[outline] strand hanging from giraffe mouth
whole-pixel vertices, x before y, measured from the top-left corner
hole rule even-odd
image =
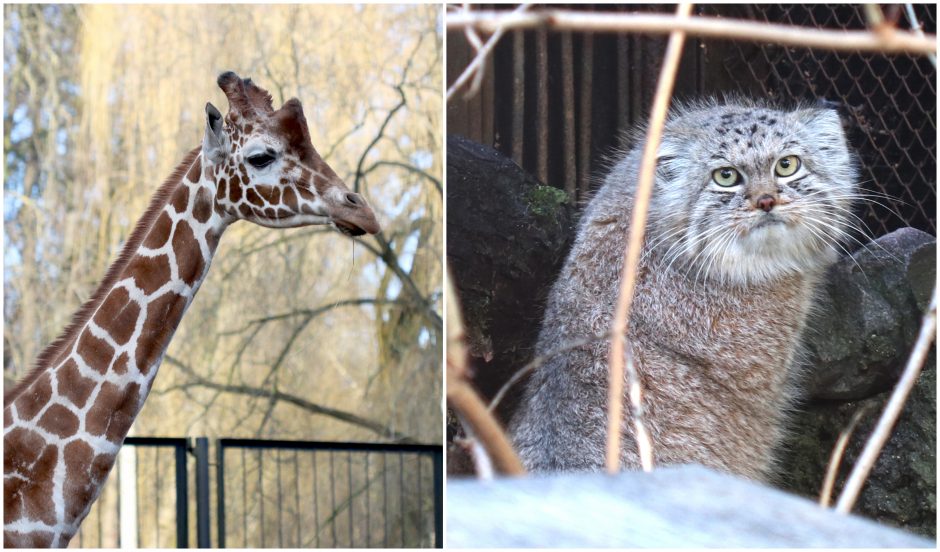
[[[351,223],[344,221],[334,221],[335,226],[345,235],[352,237],[362,236],[362,235],[366,234],[366,231],[359,227]]]

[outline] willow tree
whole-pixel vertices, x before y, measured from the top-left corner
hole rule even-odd
[[[327,228],[273,231],[238,223],[224,236],[212,270],[174,340],[148,403],[136,424],[135,434],[191,434],[341,440],[409,439],[441,443],[441,343],[442,215],[441,24],[439,6],[192,6],[5,6],[6,160],[5,380],[23,372],[95,287],[157,187],[188,150],[201,143],[205,101],[226,105],[214,79],[224,70],[233,70],[271,91],[276,105],[294,96],[302,100],[315,147],[346,182],[369,198],[383,225],[384,235],[355,242]],[[364,422],[336,418],[336,411]]]

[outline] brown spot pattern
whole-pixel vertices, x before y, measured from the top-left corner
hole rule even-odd
[[[241,198],[241,187],[239,183],[239,179],[237,175],[231,177],[229,192],[229,200],[233,203],[237,203]]]
[[[145,375],[149,372],[153,364],[165,348],[182,317],[186,303],[186,298],[176,293],[170,292],[156,299],[148,305],[147,316],[141,336],[138,341],[139,345],[135,352],[135,358],[138,369]]]
[[[216,232],[212,230],[209,230],[206,235],[207,242],[210,252],[214,252],[218,245],[221,235],[221,234]]]
[[[292,188],[288,187],[283,190],[283,202],[291,211],[296,212],[298,208],[298,203],[297,198]]]
[[[220,200],[224,199],[226,197],[227,185],[227,180],[223,178],[219,180],[216,196],[217,199]]]
[[[164,211],[158,217],[144,241],[142,246],[152,249],[157,249],[164,245],[168,240],[172,227],[172,220],[168,214]]]
[[[106,372],[111,362],[115,351],[107,342],[92,335],[88,329],[85,329],[80,336],[77,351],[86,364],[103,375]]]
[[[134,277],[136,286],[142,290],[147,295],[151,294],[167,283],[170,279],[171,275],[171,269],[168,255],[161,255],[154,257],[145,257],[138,255],[131,260],[126,272],[129,275]]]
[[[260,207],[264,205],[264,202],[260,196],[256,193],[254,189],[250,188],[246,190],[246,198],[248,202],[256,206]]]
[[[113,366],[113,370],[116,374],[121,375],[126,374],[129,362],[129,357],[127,353],[123,351],[118,357],[115,361]]]
[[[65,523],[71,523],[81,515],[83,507],[95,498],[97,486],[93,480],[89,477],[91,464],[94,452],[90,445],[82,441],[74,441],[65,446],[63,455],[66,465],[66,475],[63,492],[70,499],[66,501]]]
[[[193,183],[200,182],[202,170],[200,158],[197,157],[193,165],[188,173],[187,172],[186,178]]]
[[[192,230],[188,223],[184,221],[180,221],[177,226],[172,239],[172,246],[178,266],[178,275],[186,284],[192,286],[202,274],[205,264],[198,247],[194,247],[196,239]]]
[[[53,404],[48,408],[39,421],[39,426],[48,431],[61,437],[72,435],[76,432],[79,426],[79,418],[67,408],[60,404]]]
[[[44,549],[52,547],[53,533],[48,531],[41,531],[37,530],[30,533],[22,533],[10,531],[4,533],[3,542],[4,548],[23,548]]]
[[[302,187],[298,187],[297,190],[301,197],[309,201],[313,202],[317,199],[315,195],[306,188]]]
[[[51,380],[49,374],[42,374],[33,384],[17,397],[14,403],[17,410],[18,417],[23,420],[31,420],[51,398]]]
[[[5,524],[21,518],[32,518],[51,525],[55,523],[55,510],[52,500],[53,481],[45,475],[53,472],[58,459],[58,448],[46,445],[42,437],[36,433],[22,428],[15,428],[4,436],[4,470],[6,474],[17,473],[26,479],[10,478],[4,481],[4,514]]]
[[[102,386],[95,402],[85,420],[86,431],[94,435],[104,436],[113,443],[120,444],[128,431],[133,420],[137,413],[139,404],[139,384],[133,383],[123,388],[106,381]]]
[[[320,194],[324,193],[327,187],[327,182],[325,178],[318,176],[314,176],[313,181],[314,187]]]
[[[182,213],[188,211],[189,189],[187,186],[181,185],[173,195],[171,199],[171,204],[177,213]]]
[[[61,367],[57,369],[57,388],[60,394],[61,394],[79,408],[83,408],[95,386],[94,380],[82,376],[77,364],[74,360],[69,359]]]
[[[107,297],[95,315],[94,322],[99,326],[106,330],[119,345],[127,343],[132,335],[140,312],[140,307],[136,302],[131,301],[129,293],[125,288],[115,288]]]
[[[193,216],[198,223],[206,223],[211,216],[213,207],[213,201],[209,193],[205,187],[200,187],[197,193],[194,201]]]

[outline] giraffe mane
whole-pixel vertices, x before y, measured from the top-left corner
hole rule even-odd
[[[4,393],[4,406],[10,404],[44,372],[63,352],[67,346],[71,344],[105,298],[123,271],[134,256],[136,251],[184,176],[190,168],[201,151],[201,146],[190,151],[152,197],[150,204],[125,243],[116,261],[111,264],[103,280],[92,295],[73,316],[70,322],[61,334],[39,354],[31,371],[9,390]]]

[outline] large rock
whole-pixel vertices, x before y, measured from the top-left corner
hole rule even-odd
[[[935,281],[936,242],[933,236],[911,228],[903,228],[873,241],[851,256],[845,256],[830,270],[806,335],[805,341],[809,354],[807,365],[812,367],[805,383],[806,394],[812,398],[843,401],[864,399],[889,389],[900,374],[915,338]]]
[[[448,236],[447,257],[464,311],[475,384],[485,397],[491,397],[514,372],[524,365],[532,354],[547,294],[562,263],[574,231],[573,207],[563,191],[543,185],[508,158],[493,149],[460,136],[450,135],[447,142],[447,232]],[[503,406],[512,406],[510,400]]]
[[[933,354],[905,406],[903,413],[878,459],[856,504],[853,512],[933,538],[936,538],[936,377],[935,360]],[[844,456],[836,483],[834,502],[886,403],[888,392],[874,397],[850,402],[827,402],[807,405],[793,420],[792,432],[785,445],[781,462],[784,472],[781,482],[783,488],[814,499],[818,498],[832,450],[841,430],[846,427],[857,410],[864,409],[864,418],[854,432]]]
[[[862,408],[864,415],[849,444],[835,488],[838,493],[872,430],[911,351],[936,280],[936,244],[933,236],[907,227],[877,239],[850,257],[845,257],[829,272],[818,310],[805,341],[811,354],[808,367],[805,403],[794,418],[792,430],[782,449],[783,487],[807,496],[818,497],[832,449],[841,431],[848,426],[853,415]],[[931,353],[907,403],[858,500],[855,512],[932,537],[936,536],[936,380],[935,355]]]

